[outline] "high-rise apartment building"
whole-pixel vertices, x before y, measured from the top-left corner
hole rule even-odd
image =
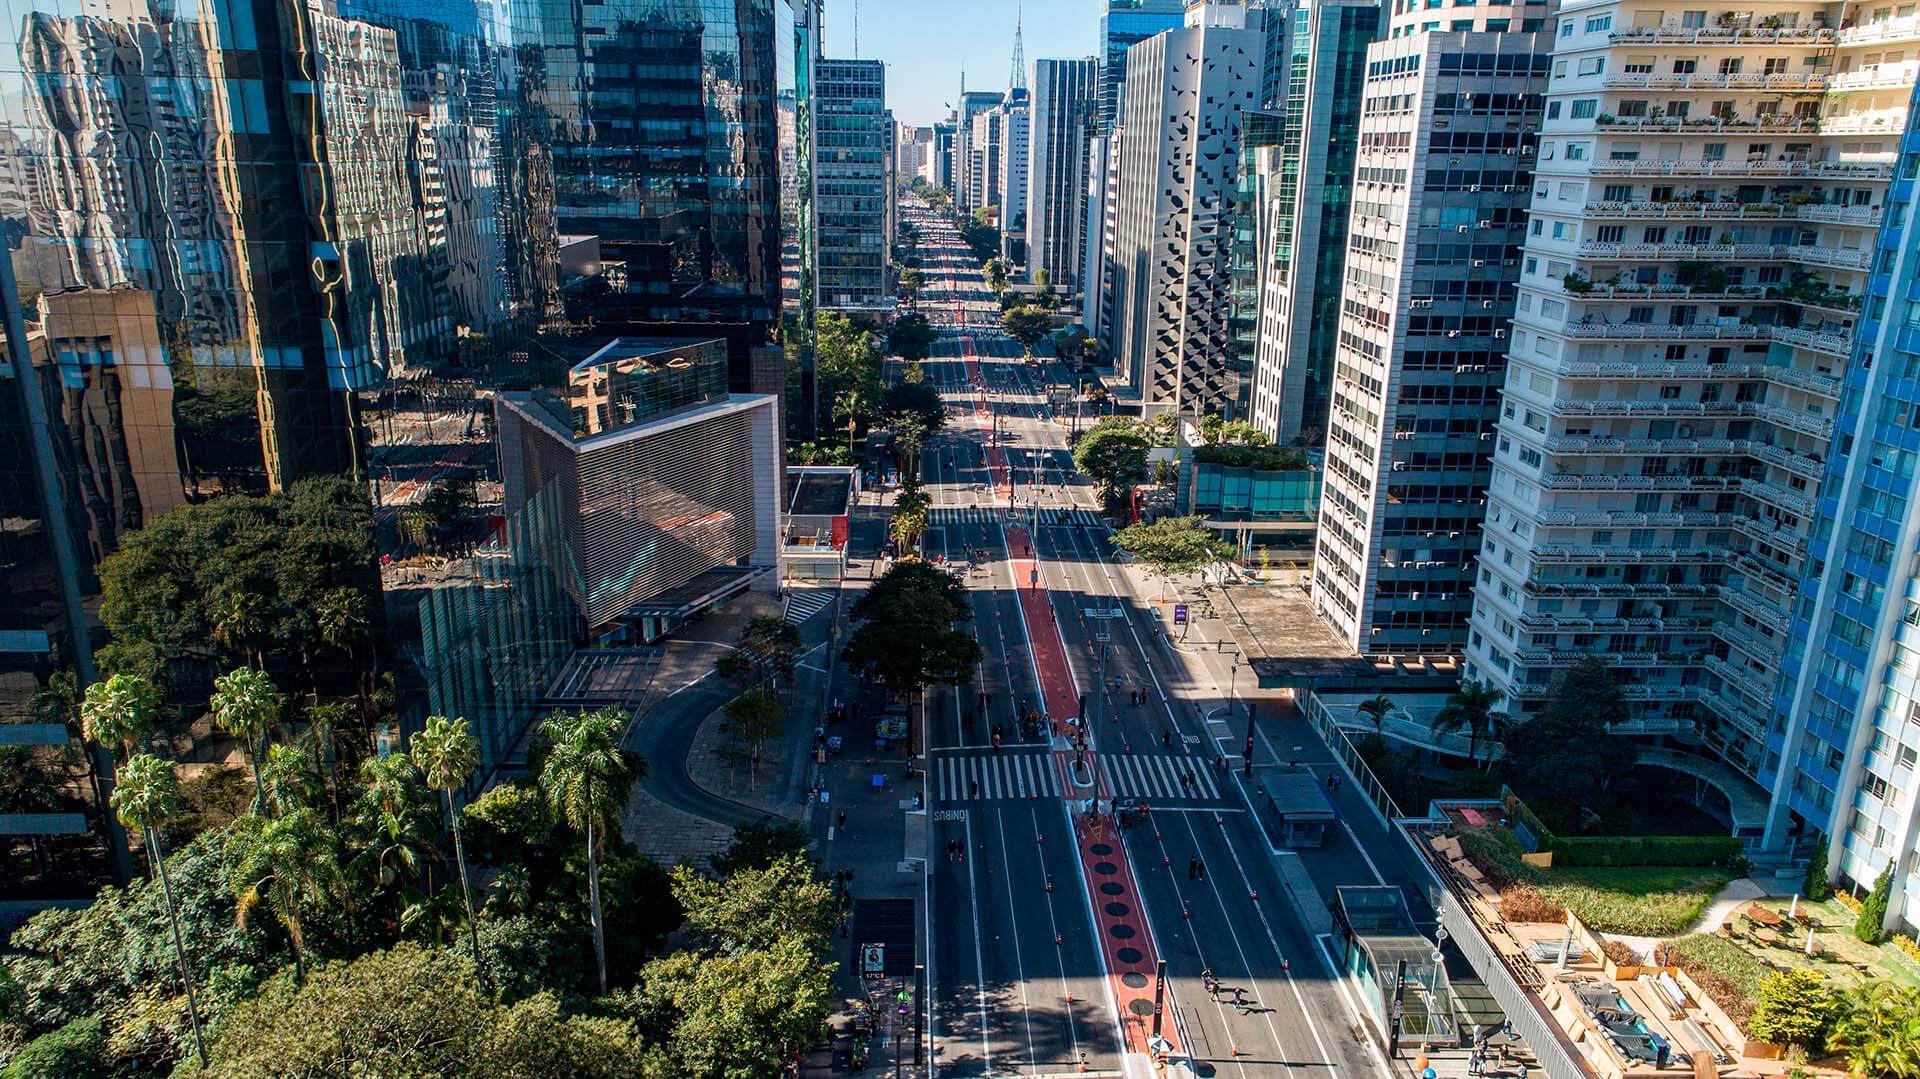
[[[1277,443],[1319,445],[1325,438],[1346,254],[1349,214],[1367,48],[1381,31],[1381,5],[1371,0],[1308,0],[1270,18],[1292,20],[1280,62],[1270,64],[1276,84],[1264,105],[1277,115],[1279,129],[1272,146],[1244,145],[1242,165],[1255,180],[1251,203],[1242,209],[1253,219],[1258,277],[1245,301],[1257,310],[1249,421]]]
[[[1092,59],[1037,59],[1032,89],[1025,232],[1029,274],[1045,271],[1055,288],[1069,294],[1080,285],[1085,240],[1089,143],[1095,120],[1098,62]]]
[[[1868,888],[1889,868],[1894,872],[1886,928],[1913,933],[1920,918],[1920,682],[1920,491],[1915,478],[1920,469],[1920,336],[1910,298],[1920,289],[1920,231],[1913,183],[1920,171],[1920,100],[1910,103],[1906,131],[1892,156],[1896,178],[1879,207],[1882,228],[1872,254],[1864,296],[1871,297],[1863,309],[1835,422],[1839,436],[1822,482],[1810,542],[1809,574],[1802,581],[1766,747],[1772,771],[1760,777],[1775,797],[1765,840],[1775,848],[1817,832],[1826,837],[1829,871],[1844,882]],[[1920,15],[1866,19],[1836,33],[1843,61],[1851,45],[1869,43],[1879,49],[1920,44]],[[1876,130],[1901,91],[1883,95],[1875,89],[1864,103],[1845,97],[1827,121]],[[1849,311],[1860,299],[1851,294],[1828,300]],[[1864,73],[1860,62],[1835,77]]]
[[[1712,12],[1573,0],[1561,7],[1498,433],[1467,670],[1506,692],[1517,717],[1536,710],[1565,666],[1590,655],[1608,661],[1635,709],[1624,733],[1656,735],[1712,753],[1800,807],[1810,824],[1853,792],[1858,755],[1848,722],[1859,683],[1825,653],[1873,636],[1855,592],[1872,592],[1887,535],[1853,530],[1857,513],[1892,512],[1892,505],[1834,505],[1855,490],[1819,491],[1832,456],[1874,451],[1856,426],[1835,446],[1835,421],[1914,72],[1914,60],[1887,62],[1914,41],[1912,20],[1874,20],[1862,7],[1794,2]],[[1776,721],[1776,682],[1798,633],[1822,642],[1802,694],[1791,734]],[[1818,622],[1796,623],[1796,593],[1804,577],[1832,578]],[[1808,553],[1813,521],[1825,511],[1843,522],[1817,560]]]
[[[933,124],[933,145],[930,157],[930,182],[952,193],[955,189],[955,140],[957,125],[950,115],[950,119]]]
[[[1026,228],[1028,217],[1029,160],[1031,117],[1027,92],[1023,87],[1009,92],[1005,101],[993,113],[996,128],[994,140],[1000,151],[993,202],[1000,207],[1001,257],[1011,266],[1024,266],[1027,259]]]
[[[884,305],[892,294],[889,283],[891,202],[890,195],[892,123],[885,105],[885,65],[879,60],[825,58],[817,64],[814,129],[819,298],[822,308],[870,308]]]
[[[1107,0],[1098,28],[1100,70],[1095,122],[1097,134],[1108,134],[1124,114],[1123,102],[1128,50],[1134,45],[1164,31],[1183,26],[1187,0]]]
[[[1001,120],[1001,105],[996,105],[974,116],[971,126],[971,137],[968,144],[968,205],[971,210],[993,207],[997,215],[1003,147],[1000,140],[1004,130]],[[1003,224],[1004,218],[996,218]]]
[[[1219,412],[1236,401],[1239,389],[1227,323],[1232,301],[1228,264],[1235,213],[1240,114],[1257,103],[1264,42],[1259,11],[1236,3],[1208,2],[1191,6],[1184,25],[1138,43],[1128,52],[1125,122],[1113,137],[1117,145],[1110,317],[1104,328],[1116,371],[1145,406],[1191,414]]]
[[[1464,649],[1504,358],[1513,310],[1553,37],[1537,30],[1548,12],[1544,5],[1480,6],[1456,14],[1465,30],[1421,30],[1434,12],[1411,4],[1391,18],[1391,34],[1365,50],[1359,137],[1333,346],[1332,393],[1312,594],[1321,617],[1360,652],[1457,656]]]
[[[1117,177],[1111,161],[1115,138],[1102,134],[1089,140],[1084,218],[1083,279],[1081,293],[1082,322],[1106,355],[1110,353],[1105,341],[1111,308],[1112,225],[1111,210],[1111,192]]]

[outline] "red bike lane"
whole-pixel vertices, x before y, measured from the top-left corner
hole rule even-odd
[[[1146,1053],[1153,1020],[1153,982],[1157,956],[1131,864],[1119,841],[1111,818],[1091,822],[1086,813],[1070,813],[1082,875],[1098,932],[1108,980],[1128,1051]],[[1046,713],[1053,717],[1078,716],[1080,697],[1030,534],[1012,520],[1012,475],[1007,456],[993,435],[993,412],[985,392],[984,378],[971,337],[961,336],[961,355],[974,390],[974,413],[985,436],[985,453],[995,499],[1000,505],[1013,579]],[[1090,744],[1084,756],[1087,781],[1075,781],[1075,750],[1057,747],[1051,754],[1064,791],[1085,791],[1084,798],[1111,801],[1111,790],[1096,746]],[[1160,1034],[1178,1050],[1178,1041],[1169,1015]]]

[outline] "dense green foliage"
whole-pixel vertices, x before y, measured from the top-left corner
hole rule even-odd
[[[1002,328],[1011,337],[1022,345],[1026,358],[1032,359],[1034,346],[1049,333],[1052,327],[1052,313],[1043,308],[1015,305],[1003,311],[1001,319]]]
[[[1147,479],[1149,474],[1147,463],[1150,447],[1148,440],[1140,434],[1114,426],[1101,424],[1086,432],[1075,444],[1073,458],[1076,467],[1098,483],[1103,493],[1109,496],[1130,490]]]
[[[1857,938],[1866,943],[1877,943],[1885,937],[1884,927],[1893,881],[1892,866],[1883,871],[1862,901],[1854,931]]]
[[[1693,934],[1663,943],[1655,955],[1656,962],[1675,966],[1686,972],[1703,991],[1744,1030],[1754,1008],[1761,984],[1772,971],[1755,956],[1731,942],[1711,934]]]
[[[1597,811],[1605,808],[1607,786],[1630,771],[1636,758],[1636,749],[1628,740],[1608,735],[1609,727],[1628,718],[1626,700],[1604,659],[1588,657],[1570,667],[1546,706],[1534,717],[1511,725],[1503,736],[1504,767],[1512,785],[1528,798],[1536,811],[1549,815],[1548,823],[1562,834],[1580,831],[1582,809]]]
[[[1810,900],[1821,901],[1832,895],[1832,887],[1829,878],[1829,859],[1825,837],[1817,833],[1813,837],[1811,852],[1804,877],[1803,892]]]
[[[1649,936],[1671,935],[1689,928],[1731,875],[1722,869],[1678,866],[1580,867],[1539,868],[1525,863],[1518,842],[1503,828],[1462,828],[1458,835],[1464,849],[1496,888],[1518,883],[1536,887],[1544,898],[1573,912],[1596,931]]]
[[[894,693],[913,693],[933,683],[963,685],[970,681],[983,653],[973,633],[955,624],[972,620],[972,609],[962,585],[948,572],[918,560],[898,561],[854,603],[850,614],[859,625],[848,640],[842,658],[852,669],[881,679]]]
[[[872,332],[861,328],[845,315],[824,311],[817,320],[815,355],[818,399],[822,414],[816,418],[819,430],[838,426],[847,430],[849,446],[853,443],[861,426],[870,419],[879,402],[882,389],[883,351]]]
[[[1827,1037],[1827,1049],[1844,1057],[1849,1071],[1866,1076],[1899,1079],[1920,1079],[1920,988],[1873,981],[1855,988],[1843,997]]]
[[[1176,517],[1128,526],[1114,535],[1113,544],[1147,566],[1153,574],[1164,580],[1172,576],[1197,572],[1218,561],[1231,557],[1234,550],[1198,517]]]
[[[24,1048],[0,1074],[0,1079],[110,1079],[113,1073],[108,1061],[105,1023],[98,1017],[91,1016],[78,1019],[40,1036]]]
[[[1838,1013],[1840,1002],[1838,995],[1822,974],[1807,968],[1774,972],[1761,983],[1754,1010],[1748,1022],[1748,1032],[1756,1038],[1782,1045],[1798,1045],[1817,1050],[1823,1045],[1828,1029]]]
[[[1194,447],[1193,455],[1196,462],[1215,464],[1226,467],[1247,468],[1262,471],[1281,471],[1285,472],[1304,471],[1310,468],[1310,460],[1303,451],[1294,448],[1264,445],[1219,444]]]
[[[1603,866],[1724,866],[1743,849],[1741,841],[1733,836],[1557,836],[1552,846],[1554,865],[1558,867]]]

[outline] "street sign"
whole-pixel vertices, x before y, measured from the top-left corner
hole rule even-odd
[[[862,974],[864,978],[871,980],[884,978],[885,968],[885,944],[867,944],[862,946]]]
[[[1174,624],[1179,625],[1187,625],[1189,616],[1189,608],[1187,604],[1180,603],[1174,605]]]

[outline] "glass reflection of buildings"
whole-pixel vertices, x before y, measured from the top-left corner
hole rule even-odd
[[[801,188],[781,204],[781,156],[803,165],[809,104],[794,67],[808,55],[789,0],[630,0],[586,6],[567,0],[267,0],[185,7],[142,0],[34,0],[0,22],[0,217],[11,256],[0,284],[11,332],[0,374],[0,565],[9,599],[0,604],[0,715],[18,715],[49,673],[71,665],[90,680],[99,634],[95,566],[128,533],[175,506],[231,493],[275,491],[309,474],[366,474],[366,414],[387,387],[459,358],[463,339],[509,342],[559,326],[558,235],[581,230],[599,234],[646,300],[625,317],[746,320],[769,326],[779,306],[781,220],[807,216]]]

